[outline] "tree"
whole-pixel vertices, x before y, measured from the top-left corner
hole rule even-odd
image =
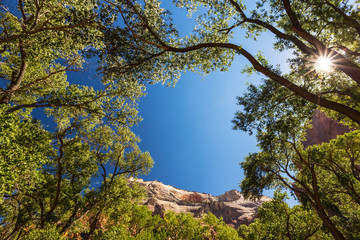
[[[134,205],[128,215],[123,215],[123,219],[115,224],[111,222],[111,227],[105,230],[98,229],[95,236],[96,239],[148,239],[217,239],[221,240],[232,239],[236,240],[241,239],[234,228],[226,225],[221,219],[210,213],[205,215],[201,218],[195,218],[189,213],[182,213],[166,212],[162,218],[158,215],[153,215],[146,206],[138,206]]]
[[[325,226],[335,239],[354,239],[358,238],[357,224],[358,220],[357,210],[359,206],[356,197],[359,193],[358,168],[360,161],[358,151],[359,130],[354,130],[329,142],[304,148],[303,143],[315,105],[310,105],[300,97],[285,97],[291,95],[288,90],[271,81],[267,80],[264,84],[258,87],[250,85],[247,93],[242,97],[238,98],[239,102],[244,108],[236,114],[234,121],[234,128],[250,132],[256,129],[260,152],[249,154],[241,165],[245,173],[245,179],[240,183],[246,197],[255,197],[260,195],[264,189],[275,188],[286,188],[296,195],[304,206],[310,206],[317,214]]]
[[[273,200],[264,203],[258,210],[258,217],[253,223],[248,226],[244,225],[240,226],[238,234],[246,240],[265,239],[297,239],[301,240],[312,239],[331,239],[331,237],[323,231],[321,221],[313,211],[305,209],[299,205],[290,208],[285,201],[287,195],[277,192],[275,192]]]
[[[131,127],[140,121],[137,109],[137,100],[144,95],[145,87],[140,83],[112,75],[99,75],[96,90],[89,83],[75,84],[68,77],[68,72],[83,70],[86,57],[91,56],[91,49],[100,49],[103,44],[102,24],[108,19],[99,16],[96,1],[18,1],[17,9],[12,9],[3,4],[0,13],[1,30],[0,35],[1,55],[0,76],[3,83],[0,94],[0,174],[2,185],[0,192],[0,235],[2,239],[11,239],[22,238],[37,239],[81,236],[85,239],[90,239],[103,220],[115,221],[143,196],[143,191],[135,186],[131,188],[127,185],[126,177],[147,173],[152,166],[153,162],[148,152],[142,152],[138,146],[139,138],[131,131]],[[54,122],[46,128],[33,115],[33,108],[43,108],[45,115]]]
[[[179,0],[175,1],[176,6],[187,9],[190,15],[200,9],[204,13],[197,18],[197,26],[193,33],[188,36],[180,38],[168,12],[160,7],[160,1],[150,0],[145,1],[121,0],[113,1],[107,0],[106,4],[120,14],[121,24],[106,29],[106,51],[116,58],[111,59],[114,64],[112,70],[120,74],[134,76],[145,81],[171,80],[179,78],[182,71],[188,70],[205,74],[217,69],[226,70],[231,63],[235,54],[245,57],[250,63],[255,71],[259,72],[307,101],[351,119],[355,124],[360,124],[360,117],[359,110],[356,104],[359,98],[358,91],[360,68],[358,64],[359,48],[359,14],[357,2],[320,0],[308,1],[299,0],[293,1],[284,0],[272,1],[262,0],[258,2],[256,10],[246,11],[246,5],[239,1],[234,0],[222,1],[194,0]],[[255,40],[261,33],[267,31],[272,33],[277,39],[274,46],[278,51],[294,50],[294,56],[290,61],[290,73],[283,74],[271,64],[267,62],[265,57],[246,50],[246,46],[231,39],[234,37],[241,38],[234,31],[239,28],[245,31],[244,36]],[[317,59],[331,59],[331,73],[323,74],[317,70]]]
[[[83,53],[90,47],[98,48],[101,43],[101,34],[96,28],[94,1],[79,1],[72,4],[66,1],[19,1],[17,9],[10,9],[2,4],[1,19],[1,76],[3,82],[1,90],[1,104],[12,104],[17,105],[7,111],[14,111],[26,107],[31,108],[53,106],[62,104],[55,94],[54,89],[65,89],[68,84],[66,77],[66,72],[79,70],[84,62]],[[69,101],[69,105],[75,103]]]

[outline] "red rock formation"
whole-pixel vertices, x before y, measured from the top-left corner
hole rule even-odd
[[[341,135],[350,131],[348,127],[341,124],[335,120],[332,119],[328,117],[323,113],[317,110],[313,116],[313,118],[311,124],[313,125],[312,128],[308,129],[306,133],[306,138],[307,140],[303,142],[304,147],[322,143],[326,143],[330,141],[331,139],[335,139],[338,135]]]
[[[210,212],[218,217],[222,217],[227,224],[237,228],[242,224],[250,224],[254,219],[258,208],[262,203],[262,202],[271,200],[271,198],[263,196],[258,202],[245,201],[241,193],[235,190],[229,191],[219,196],[213,196],[209,194],[188,191],[175,188],[157,181],[144,181],[140,179],[129,179],[129,182],[137,182],[140,186],[144,186],[148,193],[148,198],[142,203],[145,205],[155,214],[163,215],[165,211],[170,210],[179,213],[190,213],[195,217],[200,217],[204,214]]]
[[[201,195],[195,192],[194,193],[186,194],[182,196],[181,197],[182,200],[193,202],[203,202],[204,200]]]

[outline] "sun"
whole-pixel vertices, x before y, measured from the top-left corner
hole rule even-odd
[[[331,58],[322,56],[319,56],[315,62],[314,67],[317,72],[330,72],[332,69],[333,63]]]
[[[331,51],[325,51],[321,52],[317,53],[319,54],[314,54],[314,55],[302,58],[305,62],[305,66],[308,68],[308,72],[305,73],[305,76],[309,74],[314,72],[316,75],[325,76],[332,73],[336,68],[338,64],[338,61],[336,57],[337,57],[338,53]]]

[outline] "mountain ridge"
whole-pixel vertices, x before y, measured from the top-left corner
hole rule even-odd
[[[242,194],[236,190],[230,190],[219,196],[214,196],[210,194],[184,190],[163,183],[158,181],[145,181],[141,179],[130,178],[129,183],[130,185],[135,182],[146,189],[147,193],[147,198],[141,203],[148,207],[153,213],[163,216],[164,212],[170,210],[176,213],[189,213],[196,217],[201,217],[203,214],[211,212],[218,217],[222,217],[225,223],[236,228],[243,224],[249,224],[253,222],[256,216],[258,207],[265,201],[270,201],[271,197],[262,196],[259,201],[253,201],[245,200]]]

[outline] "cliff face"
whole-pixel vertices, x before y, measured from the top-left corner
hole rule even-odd
[[[271,200],[271,198],[263,196],[259,201],[255,202],[249,201],[245,201],[241,193],[235,190],[228,191],[219,196],[213,196],[209,194],[194,192],[178,189],[169,185],[166,185],[157,181],[144,181],[140,179],[129,179],[130,183],[136,181],[141,186],[143,186],[147,189],[148,197],[143,203],[145,205],[155,214],[163,215],[165,211],[170,210],[179,213],[190,213],[195,217],[200,217],[205,213],[211,212],[218,217],[222,217],[226,223],[236,228],[243,224],[249,224],[254,220],[257,209],[263,202]]]
[[[313,116],[311,124],[312,124],[312,128],[308,129],[306,133],[306,138],[307,140],[303,142],[303,144],[305,148],[308,146],[329,142],[331,139],[335,139],[338,135],[341,135],[350,131],[348,127],[341,124],[335,120],[332,119],[328,117],[323,113],[316,111],[314,115]]]

